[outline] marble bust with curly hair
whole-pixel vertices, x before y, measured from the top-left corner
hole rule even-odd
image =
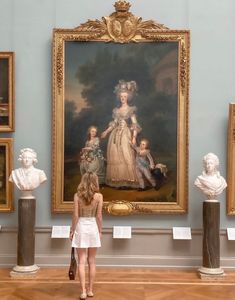
[[[196,179],[194,184],[205,194],[208,200],[215,200],[217,196],[223,192],[223,191],[227,186],[227,184],[225,180],[220,174],[218,170],[219,165],[219,161],[218,157],[214,154],[213,153],[209,153],[203,157],[203,167],[204,169],[201,176],[200,174]]]
[[[47,178],[43,170],[38,169],[33,166],[38,162],[37,158],[37,154],[33,149],[29,148],[25,148],[21,150],[18,160],[22,163],[22,167],[14,170],[11,173],[9,180],[15,184],[19,190],[24,191],[29,191],[28,196],[32,196],[31,193],[32,190],[36,189],[39,185],[47,180]]]

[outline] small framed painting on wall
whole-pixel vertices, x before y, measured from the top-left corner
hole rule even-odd
[[[14,131],[14,55],[15,57],[14,52],[0,52],[0,132],[7,132]]]
[[[12,169],[13,151],[13,139],[11,138],[0,138],[0,212],[8,212],[13,210],[13,204],[12,200],[13,188],[12,183],[9,182],[9,177]]]

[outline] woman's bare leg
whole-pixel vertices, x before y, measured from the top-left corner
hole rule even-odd
[[[84,248],[78,248],[77,251],[79,259],[79,276],[81,288],[81,292],[84,293],[86,293],[85,282],[85,268],[87,256],[86,249]]]
[[[94,278],[95,280],[96,268],[96,258],[97,248],[88,248],[88,259],[89,273],[89,277],[88,292],[92,292],[93,288]]]

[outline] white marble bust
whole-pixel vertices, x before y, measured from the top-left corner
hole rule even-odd
[[[21,163],[23,167],[13,170],[11,173],[9,180],[15,184],[19,190],[21,190],[24,197],[32,197],[32,191],[38,187],[44,182],[48,179],[47,178],[43,170],[38,169],[33,166],[38,162],[37,159],[37,154],[33,149],[29,148],[25,148],[23,149],[22,149],[18,159]]]
[[[203,157],[203,167],[204,169],[201,176],[200,174],[196,179],[194,184],[205,194],[208,200],[216,200],[216,196],[217,196],[223,192],[223,191],[227,186],[227,184],[225,180],[220,174],[218,170],[219,165],[219,161],[218,157],[214,154],[213,153],[209,153]]]

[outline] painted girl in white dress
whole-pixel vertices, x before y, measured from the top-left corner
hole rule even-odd
[[[133,97],[137,90],[137,86],[135,81],[126,82],[122,80],[120,80],[114,91],[116,94],[120,102],[120,107],[114,108],[113,111],[113,121],[109,123],[108,128],[102,133],[101,138],[105,138],[110,132],[107,148],[107,159],[106,180],[106,184],[112,187],[121,188],[135,188],[139,187],[138,179],[136,171],[135,160],[135,154],[133,149],[129,143],[136,144],[136,138],[141,129],[136,118],[136,107],[128,105],[128,101]]]
[[[97,135],[97,127],[95,126],[90,126],[88,129],[88,139],[85,144],[85,147],[81,149],[80,158],[80,169],[81,175],[83,175],[87,172],[93,172],[97,175],[99,180],[99,184],[104,184],[105,180],[105,170],[103,153],[101,149],[100,148],[100,140],[98,136]]]

